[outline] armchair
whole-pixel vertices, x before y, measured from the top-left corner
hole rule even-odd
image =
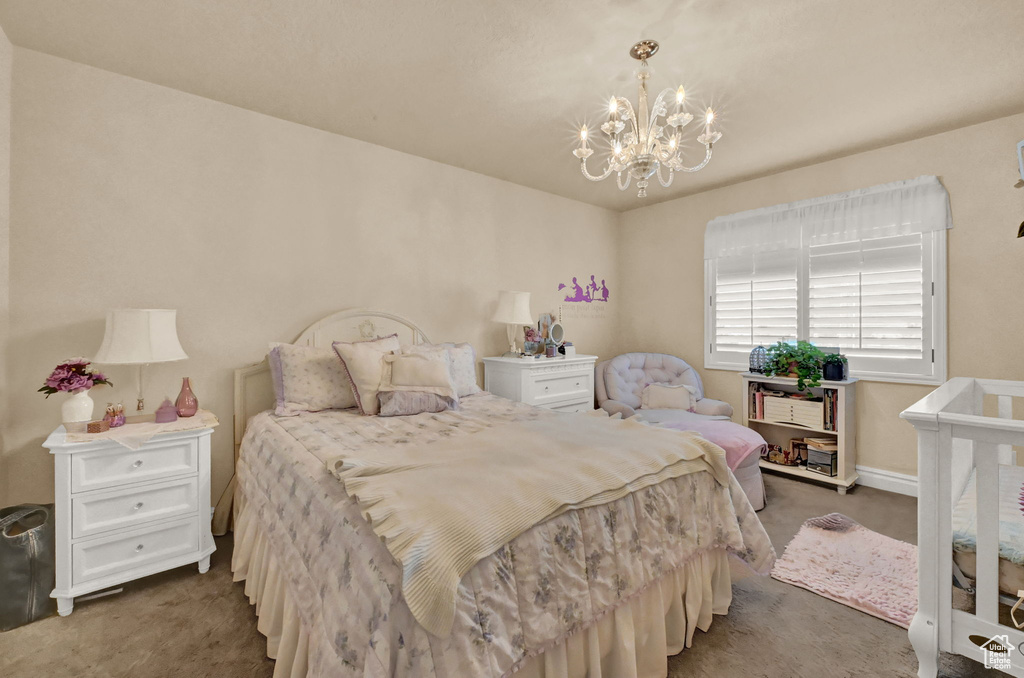
[[[671,355],[654,353],[627,353],[595,365],[595,387],[598,406],[612,415],[620,412],[623,418],[635,416],[640,408],[642,389],[650,383],[685,384],[696,389],[698,400],[692,413],[685,410],[655,409],[642,410],[642,418],[651,423],[662,423],[685,420],[730,419],[733,413],[733,407],[725,402],[704,397],[703,384],[697,371],[681,359]]]

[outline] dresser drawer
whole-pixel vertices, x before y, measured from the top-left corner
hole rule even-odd
[[[77,495],[72,498],[72,538],[80,538],[116,529],[131,528],[146,522],[194,514],[198,508],[198,478],[191,477],[155,484]]]
[[[195,438],[181,440],[151,441],[135,452],[121,447],[73,455],[71,463],[71,488],[73,493],[118,486],[188,474],[197,472],[198,446]]]
[[[74,585],[114,574],[120,574],[150,564],[198,551],[199,538],[198,521],[194,517],[136,531],[72,544],[72,568]]]
[[[592,399],[592,388],[593,374],[592,369],[575,373],[538,373],[533,375],[529,387],[531,393],[526,402],[541,406],[551,405],[562,401]]]
[[[585,401],[554,404],[547,406],[550,409],[556,411],[570,413],[576,412],[581,413],[589,412],[595,409],[593,403],[589,400]]]

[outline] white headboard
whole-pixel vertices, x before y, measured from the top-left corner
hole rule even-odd
[[[330,347],[334,341],[358,341],[396,334],[402,344],[421,343],[430,341],[416,324],[400,316],[385,312],[360,309],[351,309],[334,313],[311,325],[292,343],[311,346]],[[234,439],[236,460],[247,422],[254,414],[274,408],[275,400],[268,362],[266,358],[259,363],[235,370],[234,379]]]

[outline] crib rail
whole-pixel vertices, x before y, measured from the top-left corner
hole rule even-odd
[[[1024,677],[1024,632],[999,624],[999,465],[1016,463],[1012,445],[1024,445],[1024,421],[1013,420],[1013,397],[1024,397],[1024,382],[958,378],[950,380],[900,415],[916,427],[918,438],[918,566],[919,608],[908,632],[919,661],[919,678],[935,678],[939,650],[954,652],[979,661],[991,659],[975,640],[1002,637],[1010,644],[1010,667],[1000,666],[1007,674]],[[968,480],[972,469],[975,473],[977,492],[977,516],[975,612],[952,610],[952,510]],[[998,417],[984,416],[985,395],[995,396]]]

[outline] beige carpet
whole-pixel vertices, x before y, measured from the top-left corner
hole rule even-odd
[[[149,678],[169,676],[235,678],[271,677],[274,663],[265,658],[265,642],[255,629],[255,616],[239,585],[231,582],[229,567],[231,538],[219,539],[210,572],[201,576],[190,566],[128,584],[122,594],[79,603],[68,618],[53,617],[0,635],[0,677],[9,678],[52,676]],[[906,678],[916,675],[916,662],[904,630],[804,590],[767,578],[746,578],[734,583],[735,596],[730,616],[717,618],[708,634],[698,633],[693,648],[670,660],[671,678],[711,677],[784,678],[887,676]],[[844,497],[829,489],[771,475],[767,479],[769,505],[759,514],[779,553],[807,518],[839,510],[866,527],[897,539],[915,542],[916,500],[861,487]],[[943,657],[941,675],[951,677],[999,675],[961,657]]]

